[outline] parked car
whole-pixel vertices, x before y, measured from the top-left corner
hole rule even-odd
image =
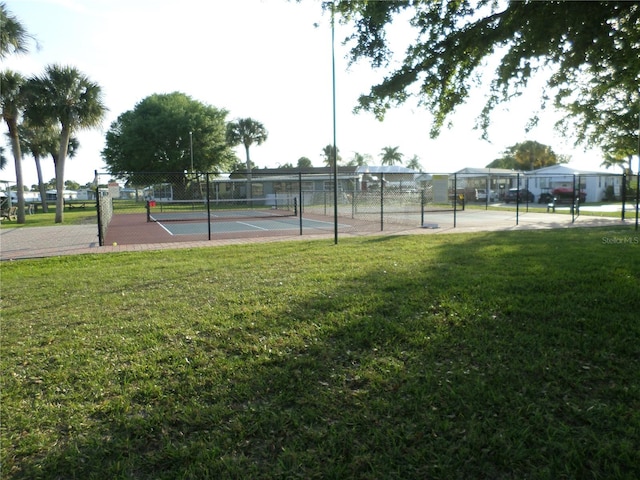
[[[504,198],[505,203],[513,202],[517,201],[519,196],[519,202],[522,203],[528,202],[531,203],[533,202],[535,197],[533,193],[526,189],[522,189],[512,188],[507,191]]]
[[[548,204],[553,202],[555,198],[553,194],[545,192],[540,194],[538,201],[539,204]]]
[[[477,201],[486,201],[487,199],[487,190],[485,189],[476,189],[475,192],[475,197]],[[495,191],[491,190],[489,190],[489,201],[493,201],[496,199],[496,195]]]
[[[572,198],[574,194],[573,188],[569,187],[559,187],[554,189],[553,189],[552,193],[556,198],[558,202],[566,201],[570,203]],[[577,196],[579,199],[580,203],[584,203],[586,200],[586,192],[582,191],[579,191]]]

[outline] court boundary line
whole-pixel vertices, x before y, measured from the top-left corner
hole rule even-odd
[[[234,222],[227,222],[230,223],[236,223],[241,225],[245,225],[249,227],[264,231],[278,231],[275,229],[271,229],[260,227],[259,226],[244,222],[238,221]]]

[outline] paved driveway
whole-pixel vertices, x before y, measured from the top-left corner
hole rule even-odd
[[[0,229],[0,260],[7,260],[25,258],[34,258],[65,254],[66,253],[79,253],[85,250],[88,252],[92,249],[98,249],[98,232],[97,225],[65,225],[63,226],[8,228]]]

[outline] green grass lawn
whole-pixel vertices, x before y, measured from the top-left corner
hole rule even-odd
[[[46,213],[39,212],[31,215],[25,215],[25,224],[19,224],[15,221],[2,220],[0,223],[0,228],[14,228],[35,227],[61,225],[55,223],[55,207],[49,205],[49,211]],[[90,206],[87,201],[87,207],[83,209],[76,209],[69,211],[65,211],[63,217],[63,225],[85,224],[88,223],[97,224],[97,217],[96,208]]]
[[[638,479],[640,471],[640,234],[629,228],[346,238],[337,246],[323,240],[166,251],[75,256],[2,263],[1,395],[3,479],[214,479],[526,479]]]

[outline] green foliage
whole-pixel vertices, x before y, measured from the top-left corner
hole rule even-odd
[[[65,188],[71,190],[77,190],[80,188],[80,184],[77,182],[70,180],[66,180],[65,183]]]
[[[250,148],[253,144],[260,145],[266,141],[268,137],[268,133],[263,124],[251,118],[238,119],[234,122],[230,122],[227,126],[226,137],[229,145],[234,146],[241,144],[245,147],[246,159],[246,170],[250,173],[253,167],[253,163],[250,158]]]
[[[246,149],[250,148],[253,144],[260,145],[266,141],[268,137],[268,133],[263,124],[251,118],[243,118],[229,123],[227,126],[227,140],[230,145],[234,146],[242,144]]]
[[[349,36],[352,61],[367,57],[375,67],[387,66],[392,55],[386,36],[387,28],[401,12],[408,11],[416,38],[406,52],[401,64],[359,100],[359,109],[370,111],[382,119],[388,109],[414,96],[435,116],[431,136],[438,135],[446,120],[468,97],[491,56],[502,55],[492,78],[492,92],[481,115],[480,124],[486,133],[494,106],[523,91],[536,72],[550,73],[547,92],[541,104],[552,103],[564,111],[563,126],[577,136],[579,142],[619,150],[621,140],[625,151],[634,151],[634,139],[638,121],[640,99],[637,74],[640,69],[640,9],[636,2],[545,2],[529,0],[513,2],[477,1],[428,1],[371,2],[366,0],[342,0],[335,5],[337,14],[355,23],[354,33]]]
[[[107,110],[103,102],[101,87],[73,66],[48,65],[43,75],[30,78],[23,88],[26,100],[25,116],[33,126],[47,126],[57,123],[60,128],[60,137],[58,153],[54,158],[56,173],[56,183],[57,197],[56,222],[62,223],[64,211],[62,207],[63,197],[65,164],[67,156],[73,152],[72,142],[73,134],[79,130],[97,127],[101,122]]]
[[[231,172],[246,172],[247,168],[247,166],[246,162],[244,162],[236,158],[235,162],[232,164],[229,170]],[[250,161],[250,169],[255,169],[256,167],[255,163],[252,161]]]
[[[342,161],[342,157],[339,153],[339,148],[334,148],[333,144],[328,144],[322,149],[323,163],[330,168],[333,164],[334,156],[335,156],[337,165]]]
[[[60,130],[51,124],[47,125],[32,125],[30,122],[26,121],[19,125],[20,142],[22,150],[31,154],[35,158],[40,159],[54,152],[56,153],[59,146]]]
[[[372,159],[371,155],[367,154],[362,154],[358,152],[354,152],[354,156],[353,157],[347,164],[347,166],[361,166],[368,165],[368,164]]]
[[[399,150],[399,147],[383,147],[383,148],[380,154],[381,162],[382,165],[387,165],[391,166],[397,164],[401,164],[403,155]]]
[[[71,134],[76,131],[87,128],[93,128],[99,125],[107,110],[103,102],[101,87],[72,66],[54,65],[46,66],[44,75],[31,77],[25,86],[25,93],[27,97],[27,107],[25,113],[26,118],[34,125],[41,125],[46,126],[55,122],[59,124],[63,132],[67,131]]]
[[[416,171],[422,171],[422,166],[420,162],[420,158],[416,155],[412,155],[414,156],[410,159],[406,165],[407,168],[412,169]]]
[[[22,24],[7,8],[5,2],[0,2],[0,60],[10,54],[27,53],[29,49],[28,42],[34,39],[26,30]]]
[[[297,167],[300,168],[309,168],[313,166],[311,161],[309,158],[305,157],[300,157],[297,162]]]
[[[215,171],[226,170],[236,158],[226,142],[226,120],[227,111],[203,104],[180,92],[175,92],[170,94],[154,94],[140,101],[133,110],[122,113],[112,125],[106,135],[106,146],[101,153],[110,172],[114,174],[122,172],[183,172],[191,169],[191,139],[193,146],[193,165],[195,171]],[[136,178],[129,174],[125,178],[134,183]]]
[[[489,168],[499,168],[528,171],[567,162],[568,158],[559,156],[548,146],[535,141],[525,141],[508,147],[501,158],[495,160],[486,166]]]
[[[64,478],[339,478],[367,479],[378,478],[639,478],[640,409],[638,296],[640,263],[639,245],[615,241],[634,237],[628,228],[357,238],[345,239],[338,248],[326,240],[55,258],[3,263],[2,394],[3,476],[6,480]]]

